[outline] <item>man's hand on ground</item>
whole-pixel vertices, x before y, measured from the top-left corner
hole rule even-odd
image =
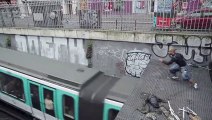
[[[190,120],[200,120],[202,119],[198,116],[194,116],[190,114],[189,116]]]
[[[163,59],[159,59],[160,62],[163,62]]]

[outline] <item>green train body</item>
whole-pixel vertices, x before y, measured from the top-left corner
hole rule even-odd
[[[68,63],[64,63],[42,57],[19,52],[0,48],[0,99],[26,112],[34,117],[38,119],[45,120],[113,120],[123,105],[129,95],[132,91],[137,81],[130,81],[127,77],[121,79],[105,75],[101,72],[97,70],[85,67],[80,65],[76,65]]]

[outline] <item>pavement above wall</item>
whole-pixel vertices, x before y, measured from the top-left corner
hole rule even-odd
[[[77,38],[79,38],[91,40],[91,39],[96,40],[104,40],[117,41],[134,42],[151,43],[155,43],[155,36],[156,34],[171,35],[187,35],[206,36],[212,36],[212,34],[210,33],[198,32],[200,33],[192,32],[183,32],[176,33],[178,32],[159,31],[147,33],[123,31],[110,31],[86,30],[76,30],[60,29],[40,28],[0,28],[0,33],[5,34],[23,35],[40,36],[62,37]]]

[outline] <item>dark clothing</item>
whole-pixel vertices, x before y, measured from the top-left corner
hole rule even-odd
[[[173,56],[171,56],[171,60],[169,61],[163,61],[163,63],[169,65],[173,63],[175,63],[179,65],[181,67],[186,66],[186,61],[184,59],[183,55],[179,53],[175,53],[175,55]]]
[[[169,70],[172,75],[177,76],[176,74],[179,70],[180,71],[182,72],[182,76],[183,80],[188,80],[188,81],[190,80],[192,76],[191,72],[190,67],[189,67],[184,59],[183,55],[178,53],[175,53],[175,55],[171,56],[171,60],[169,61],[162,61],[163,63],[169,65],[171,64],[173,65],[171,65]],[[176,63],[174,64],[171,63]]]
[[[56,116],[54,114],[54,110],[50,110],[46,109],[46,113],[52,116]]]

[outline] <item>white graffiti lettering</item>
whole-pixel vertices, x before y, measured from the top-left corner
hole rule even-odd
[[[81,39],[76,39],[58,38],[46,37],[28,36],[24,36],[16,35],[15,38],[16,46],[18,51],[27,52],[33,54],[39,55],[54,59],[61,61],[67,62],[76,63],[84,65],[88,65],[88,62],[86,58],[85,53],[83,42],[83,40]]]
[[[71,63],[76,63],[84,65],[88,65],[88,60],[86,58],[86,54],[83,47],[83,40],[81,39],[76,39],[78,40],[73,39],[69,39],[69,45],[70,57]]]
[[[118,59],[119,60],[124,62],[126,57],[127,50],[125,49],[121,50],[116,48],[115,50],[113,46],[104,46],[106,47],[96,48],[98,49],[97,54],[106,56]]]
[[[27,45],[26,36],[15,35],[15,37],[16,47],[18,51],[27,52]]]
[[[29,53],[37,55],[39,55],[39,42],[38,37],[34,36],[27,36],[28,40]]]
[[[130,51],[128,54],[127,52],[126,65],[125,69],[128,74],[134,77],[140,78],[143,73],[145,70],[145,69],[150,61],[151,54],[148,54],[141,51],[135,50],[134,51]]]

